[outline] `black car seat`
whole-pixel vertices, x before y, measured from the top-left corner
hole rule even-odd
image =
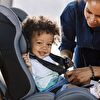
[[[0,62],[1,62],[1,66],[0,68],[4,79],[7,86],[7,89],[9,94],[9,98],[11,98],[11,100],[17,100],[22,99],[24,100],[28,98],[28,97],[32,95],[32,99],[34,95],[34,99],[35,100],[53,100],[54,98],[54,94],[50,93],[40,94],[35,95],[32,94],[35,94],[35,84],[30,72],[29,71],[22,58],[22,57],[21,53],[26,49],[22,50],[20,49],[26,48],[25,45],[26,47],[25,43],[23,46],[25,47],[20,48],[20,41],[22,44],[21,40],[24,41],[23,39],[24,39],[21,33],[22,32],[21,23],[19,19],[15,13],[10,9],[4,6],[0,5],[0,57],[2,60]],[[32,100],[31,98],[30,100]]]
[[[72,91],[76,90],[76,89],[70,90],[67,89],[63,91],[56,94],[50,92],[44,93],[37,92],[36,89],[35,84],[33,78],[24,61],[22,57],[22,53],[26,52],[27,50],[27,46],[26,42],[22,33],[21,22],[19,19],[20,18],[20,14],[14,13],[14,11],[11,7],[11,9],[4,6],[0,5],[0,69],[1,71],[7,87],[7,97],[5,97],[9,100],[74,100],[72,99],[77,100],[96,100],[96,98],[90,94],[87,96],[84,92],[77,93]],[[80,88],[77,88],[77,89],[78,92],[80,91]],[[81,88],[81,91],[83,91],[83,88]],[[69,94],[70,92],[70,96]]]

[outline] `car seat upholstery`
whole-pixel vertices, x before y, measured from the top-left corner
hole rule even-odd
[[[0,68],[6,84],[7,86],[8,92],[9,94],[9,98],[11,98],[11,100],[15,100],[24,99],[31,95],[35,93],[35,84],[30,72],[29,71],[22,58],[21,51],[21,49],[19,45],[20,43],[20,38],[22,41],[23,37],[21,33],[22,32],[21,23],[15,13],[10,9],[4,6],[0,6],[0,57],[2,60],[1,66]],[[54,94],[53,96],[51,92],[51,94],[47,94],[47,96],[48,100],[53,100],[54,98]],[[46,98],[46,93],[44,97],[43,95],[40,99],[37,100],[42,100]],[[34,100],[36,100],[35,98]],[[38,98],[38,95],[37,96]],[[35,97],[36,99],[36,96]]]
[[[15,14],[15,13],[11,12],[13,11],[3,6],[0,6],[0,34],[1,32],[0,37],[0,54],[1,52],[0,56],[2,60],[2,64],[1,71],[2,73],[7,86],[10,97],[14,99],[15,99],[16,96],[16,100],[17,99],[24,96],[28,91],[29,93],[29,88],[30,88],[28,80],[24,73],[24,70],[18,68],[23,64],[22,62],[21,55],[19,51],[19,48],[17,48],[18,44],[18,42],[17,38],[20,37],[21,29],[21,25],[19,20]],[[26,83],[27,83],[28,83],[27,85]],[[19,59],[21,60],[18,60]]]
[[[0,82],[0,94],[2,98],[5,98],[6,92],[7,89],[4,83],[2,83],[1,79]],[[5,100],[7,99],[3,99]],[[0,100],[1,100],[1,99],[0,98]]]
[[[67,89],[63,91],[56,94],[49,92],[45,93],[41,93],[36,91],[35,83],[31,74],[27,67],[22,58],[22,53],[26,52],[27,50],[27,44],[22,33],[21,20],[22,22],[25,17],[20,17],[21,13],[17,12],[12,8],[8,8],[4,6],[0,5],[0,69],[2,73],[3,77],[5,81],[6,87],[7,85],[7,89],[8,97],[7,95],[8,100],[74,100],[72,99],[77,100],[96,100],[96,98],[90,94],[89,95],[89,96],[84,93],[80,92],[80,95],[79,93],[80,89],[82,91],[83,88],[72,89],[74,90]],[[27,16],[27,15],[28,14],[24,15]],[[89,97],[90,95],[91,97],[91,98]],[[70,93],[73,92],[72,94]],[[76,90],[78,91],[75,91]],[[4,92],[5,94],[5,91]]]
[[[26,12],[21,9],[15,7],[11,7],[11,9],[17,16],[21,22],[25,19],[28,15]]]
[[[72,88],[68,88],[65,90],[56,94],[56,100],[97,100],[97,98],[91,94],[90,93],[88,89],[80,87],[74,87]]]

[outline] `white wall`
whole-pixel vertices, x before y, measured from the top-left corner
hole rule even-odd
[[[65,4],[66,6],[68,2],[73,1],[71,0],[14,0],[13,2],[13,6],[20,8],[27,12],[28,14],[37,16],[38,15],[43,15],[51,17],[53,19],[57,19],[55,20],[59,21],[59,17],[61,13],[65,6]]]
[[[0,0],[0,5],[6,5],[4,6],[11,7],[12,6],[13,0]]]

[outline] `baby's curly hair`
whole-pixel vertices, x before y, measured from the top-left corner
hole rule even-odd
[[[27,38],[29,42],[30,41],[32,36],[36,34],[40,35],[44,32],[48,34],[50,34],[54,36],[57,35],[59,35],[59,28],[56,23],[50,20],[43,16],[36,17],[34,16],[32,17],[28,17],[24,20],[22,24],[23,32],[23,33],[26,38],[26,40]]]

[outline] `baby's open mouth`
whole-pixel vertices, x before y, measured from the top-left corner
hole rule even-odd
[[[47,56],[48,54],[48,53],[43,51],[39,51],[39,55],[43,57]]]

